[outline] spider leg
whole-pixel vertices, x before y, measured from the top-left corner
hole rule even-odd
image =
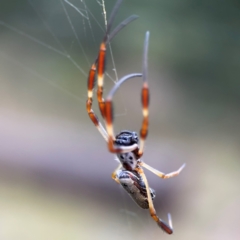
[[[185,163],[176,171],[174,171],[170,173],[166,174],[157,170],[154,168],[143,162],[138,163],[143,167],[147,169],[158,176],[159,177],[164,179],[168,179],[169,178],[174,177],[180,174],[180,173],[186,165]]]
[[[117,26],[109,36],[108,35],[113,21],[120,4],[121,4],[122,0],[118,0],[114,8],[110,17],[109,22],[106,33],[104,37],[103,44],[101,44],[98,58],[95,61],[92,65],[92,66],[89,72],[88,81],[88,98],[86,104],[86,109],[90,118],[100,133],[107,142],[108,140],[108,136],[106,131],[96,115],[92,109],[93,95],[93,90],[95,82],[96,68],[97,63],[98,65],[98,73],[100,70],[100,76],[102,76],[102,81],[101,78],[99,79],[100,83],[99,85],[98,83],[98,89],[97,94],[100,111],[102,116],[104,117],[104,99],[102,98],[103,90],[103,77],[104,67],[105,57],[105,53],[101,47],[106,44],[110,42],[115,35],[123,28],[133,21],[139,17],[135,15],[130,16],[126,19]]]
[[[171,216],[169,213],[168,216],[169,224],[166,223],[157,216],[156,211],[154,207],[150,191],[148,182],[146,177],[142,168],[136,168],[135,170],[137,171],[142,178],[145,184],[147,192],[147,196],[148,200],[150,214],[153,219],[163,231],[169,234],[172,234],[173,232],[172,222],[171,220]]]
[[[149,39],[150,33],[148,32],[146,32],[144,44],[143,57],[143,67],[142,65],[143,71],[143,85],[141,94],[142,106],[143,117],[142,126],[140,132],[140,145],[138,153],[139,157],[143,156],[144,144],[148,134],[149,116],[149,92],[148,83],[147,79],[148,79],[147,75],[148,71],[148,65],[147,61],[148,51]]]
[[[111,13],[108,23],[105,35],[102,42],[100,46],[98,57],[96,61],[97,63],[97,82],[98,86],[97,91],[97,98],[100,111],[103,118],[105,118],[105,102],[103,96],[103,92],[104,76],[105,68],[106,50],[106,46],[115,35],[124,27],[137,18],[139,17],[135,15],[131,16],[119,24],[113,32],[109,35],[113,22],[116,16],[117,11],[122,1],[123,0],[118,0],[115,5]]]
[[[118,169],[119,171],[122,167],[122,164],[119,164],[119,165],[114,171],[111,176],[113,180],[117,182],[119,184],[120,183],[118,179],[116,177]]]
[[[100,46],[100,49],[98,57],[98,62],[97,79],[97,85],[98,83],[97,90],[97,98],[100,111],[103,118],[105,118],[105,112],[104,114],[105,106],[105,102],[103,98],[103,84],[104,80],[105,62],[106,46],[105,42],[102,42]]]
[[[93,64],[89,72],[88,83],[88,98],[86,104],[86,109],[90,118],[100,133],[107,142],[108,140],[108,138],[107,133],[103,126],[99,120],[97,116],[92,109],[93,96],[93,92],[94,84],[95,80],[96,66],[97,65]]]
[[[112,98],[116,91],[125,81],[135,77],[140,77],[143,75],[140,73],[134,73],[125,76],[118,81],[111,90],[108,95],[105,104],[105,120],[106,128],[108,135],[108,147],[110,152],[115,153],[121,153],[130,152],[135,150],[138,149],[138,145],[136,144],[134,144],[130,146],[115,146],[114,143],[115,137],[113,127],[113,113]]]
[[[97,98],[100,111],[103,118],[105,118],[105,102],[103,97],[103,93],[104,75],[105,69],[106,51],[106,47],[109,33],[111,29],[112,25],[113,22],[116,15],[116,13],[122,1],[123,0],[118,0],[115,5],[111,13],[108,23],[105,35],[101,44],[100,43],[99,55],[98,53],[97,64],[98,68],[97,69],[97,86],[98,84],[97,93]]]

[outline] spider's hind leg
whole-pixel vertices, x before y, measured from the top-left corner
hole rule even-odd
[[[168,213],[168,220],[169,224],[166,223],[162,220],[160,218],[158,223],[157,221],[158,226],[165,232],[169,234],[172,234],[173,233],[173,229],[171,215],[172,214]]]
[[[111,176],[113,180],[119,184],[120,184],[120,182],[117,177],[117,173],[119,169],[120,170],[122,166],[122,164],[119,164],[119,165],[114,171]]]
[[[168,216],[169,218],[169,225],[162,220],[157,216],[156,211],[154,207],[153,203],[149,186],[147,179],[144,173],[142,168],[140,167],[135,170],[138,172],[138,173],[142,178],[145,184],[147,193],[147,197],[148,201],[150,214],[153,219],[163,231],[169,234],[172,234],[173,232],[171,217],[170,213]]]

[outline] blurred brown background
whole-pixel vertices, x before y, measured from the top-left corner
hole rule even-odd
[[[150,117],[150,128],[143,161],[165,173],[178,169],[185,161],[187,165],[180,176],[165,181],[146,171],[151,187],[156,190],[157,196],[154,203],[159,216],[166,221],[168,211],[172,214],[175,233],[170,237],[163,233],[152,220],[148,212],[138,208],[125,192],[110,177],[117,164],[113,155],[108,152],[105,142],[88,118],[85,108],[87,94],[86,77],[91,63],[95,58],[103,35],[104,21],[100,3],[94,0],[72,2],[90,21],[83,17],[69,5],[58,0],[7,1],[1,0],[0,8],[0,239],[10,240],[15,239],[146,239],[208,239],[215,240],[239,238],[240,206],[239,170],[240,160],[240,107],[240,6],[237,1],[163,0],[159,1],[129,0],[124,1],[117,15],[115,25],[133,13],[139,15],[139,19],[118,34],[111,45],[118,76],[141,71],[141,63],[144,35],[147,30],[151,32],[149,52],[149,82],[151,94]],[[135,79],[122,86],[115,98],[115,132],[125,129],[139,131],[142,118],[140,101],[141,79]],[[108,50],[107,73],[115,79],[112,60]],[[105,0],[106,9],[109,16],[115,1]],[[106,93],[115,83],[106,76]],[[95,104],[94,109],[99,113]]]

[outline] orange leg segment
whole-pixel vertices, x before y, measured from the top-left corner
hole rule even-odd
[[[95,78],[96,70],[96,66],[97,65],[93,64],[89,72],[88,83],[88,98],[86,102],[86,109],[90,118],[99,131],[106,141],[108,141],[108,137],[106,132],[104,128],[98,119],[96,115],[92,109],[93,95],[93,91]]]
[[[149,109],[148,111],[149,105],[149,90],[147,82],[144,82],[142,91],[142,95],[143,119],[142,126],[140,132],[140,146],[138,154],[142,157],[144,145],[146,138],[148,134],[149,118]]]
[[[100,49],[98,59],[98,78],[97,82],[98,86],[97,93],[97,97],[100,111],[103,118],[105,118],[105,112],[104,110],[105,106],[105,102],[103,98],[103,90],[104,78],[105,64],[106,46],[104,41],[102,44],[101,42]]]

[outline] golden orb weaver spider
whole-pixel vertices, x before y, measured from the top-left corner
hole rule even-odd
[[[109,151],[116,154],[120,163],[117,169],[112,174],[112,178],[124,188],[130,195],[135,202],[142,208],[149,209],[152,218],[162,230],[169,234],[173,233],[172,223],[170,214],[168,214],[168,220],[169,224],[166,223],[157,216],[153,203],[153,200],[155,196],[155,191],[150,188],[146,177],[143,170],[143,167],[149,170],[161,178],[166,179],[179,175],[179,174],[185,166],[185,163],[176,171],[166,174],[163,173],[142,162],[140,158],[142,157],[146,138],[148,134],[149,116],[148,105],[149,107],[149,91],[147,77],[148,66],[147,61],[149,38],[149,32],[146,32],[143,52],[143,64],[142,69],[143,73],[135,73],[127,75],[120,79],[111,90],[106,99],[106,102],[103,98],[103,85],[104,79],[106,46],[115,35],[125,26],[137,18],[134,14],[118,25],[114,31],[110,34],[112,24],[122,0],[118,0],[113,9],[109,19],[105,35],[101,44],[98,55],[89,72],[88,81],[88,98],[86,104],[86,109],[90,118],[100,133],[107,142]],[[115,136],[113,128],[113,115],[112,98],[118,88],[125,82],[125,81],[135,77],[142,77],[143,81],[143,85],[141,94],[143,118],[142,125],[140,131],[140,144],[138,145],[139,140],[136,132],[124,130]],[[100,111],[105,122],[106,130],[100,122],[92,109],[93,95],[93,91],[96,74],[97,76],[97,98]]]

